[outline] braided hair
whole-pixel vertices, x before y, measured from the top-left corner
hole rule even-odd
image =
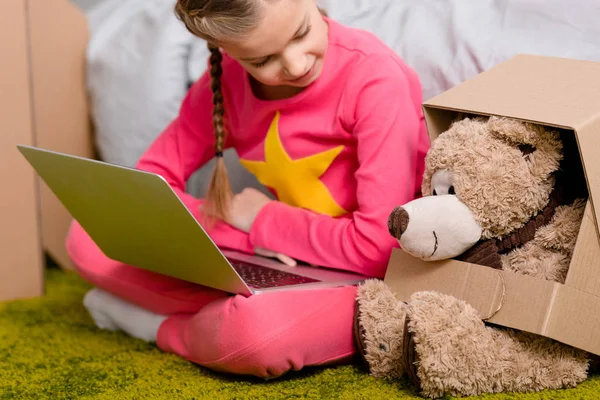
[[[207,194],[205,213],[210,217],[215,217],[227,221],[229,217],[228,212],[229,206],[232,196],[227,170],[223,157],[224,144],[226,135],[224,120],[225,110],[224,103],[224,99],[221,87],[221,83],[222,67],[221,68],[222,55],[218,47],[209,46],[210,52],[210,62],[211,88],[213,95],[213,123],[215,138],[215,150],[216,162],[211,179]]]
[[[255,26],[259,18],[259,3],[255,0],[178,0],[175,6],[175,14],[192,34],[206,40],[210,53],[210,66],[211,88],[213,100],[213,124],[215,140],[215,154],[216,160],[209,185],[203,211],[205,216],[214,222],[214,218],[229,221],[228,211],[232,196],[227,170],[223,157],[225,142],[227,136],[225,118],[224,98],[221,85],[222,67],[222,53],[216,44],[220,39],[240,37]]]

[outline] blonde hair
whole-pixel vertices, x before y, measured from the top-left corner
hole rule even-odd
[[[175,14],[192,34],[206,40],[210,51],[210,65],[211,87],[213,95],[213,123],[215,139],[215,151],[216,161],[207,193],[204,211],[205,216],[209,218],[217,218],[225,221],[229,220],[228,211],[232,195],[226,167],[223,158],[224,143],[227,136],[225,121],[226,116],[221,85],[222,66],[221,68],[222,55],[217,43],[227,40],[233,40],[246,34],[257,26],[260,20],[261,4],[264,0],[178,0],[175,7]],[[322,15],[327,14],[321,9]]]

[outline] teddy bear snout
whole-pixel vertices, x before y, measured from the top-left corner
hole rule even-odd
[[[402,235],[406,230],[409,222],[409,215],[407,211],[402,207],[396,207],[389,216],[388,221],[388,228],[391,235],[397,239],[400,239]]]

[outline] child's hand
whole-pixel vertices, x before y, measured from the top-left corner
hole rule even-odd
[[[297,262],[293,259],[283,254],[274,252],[266,249],[259,248],[255,248],[255,253],[262,256],[267,257],[277,258],[278,260],[287,265],[292,267],[297,265]]]
[[[267,196],[258,190],[251,188],[246,188],[241,193],[234,195],[231,203],[230,214],[230,219],[229,223],[236,228],[249,234],[252,225],[262,208],[263,207],[272,200]]]
[[[262,208],[272,200],[267,196],[258,190],[251,188],[246,188],[240,193],[234,196],[232,200],[230,212],[230,219],[229,223],[236,228],[245,232],[249,233],[252,225]],[[276,258],[286,265],[292,266],[296,266],[296,261],[288,256],[266,249],[260,248],[256,248],[254,253],[267,257]]]

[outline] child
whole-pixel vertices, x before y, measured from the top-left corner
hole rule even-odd
[[[421,89],[417,75],[372,34],[345,27],[322,15],[314,0],[178,0],[175,12],[191,32],[207,41],[211,50],[210,68],[189,91],[176,118],[143,155],[136,167],[163,175],[198,220],[205,225],[218,246],[271,256],[293,265],[298,258],[310,264],[354,271],[373,277],[383,278],[392,247],[397,244],[387,231],[387,217],[393,208],[418,196],[425,155],[429,144],[421,108]],[[84,303],[99,328],[124,331],[212,370],[270,378],[308,366],[343,362],[355,354],[352,329],[356,286],[316,290],[267,293],[249,297],[237,296],[132,267],[107,258],[75,221],[67,240],[67,248],[80,274],[97,287],[85,295]],[[230,146],[236,150],[243,165],[276,194],[276,201],[253,189],[231,196],[221,153]],[[187,178],[216,154],[217,162],[206,203],[184,192]]]

